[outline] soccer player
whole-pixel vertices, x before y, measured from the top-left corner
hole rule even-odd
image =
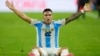
[[[76,13],[70,17],[58,20],[59,21],[52,20],[53,18],[52,14],[53,14],[52,10],[48,8],[44,9],[43,12],[43,20],[41,21],[38,20],[33,18],[28,17],[27,15],[21,12],[15,8],[13,3],[11,3],[7,0],[6,2],[6,6],[11,10],[18,16],[23,20],[27,22],[33,26],[35,26],[37,31],[37,48],[32,49],[32,50],[29,55],[30,56],[73,56],[73,54],[69,53],[67,47],[66,49],[64,48],[59,47],[59,35],[58,37],[59,33],[59,28],[64,25],[65,25],[74,20],[78,18],[76,17],[78,17],[83,13],[90,10],[90,8],[85,6],[84,9],[83,9],[80,11]]]

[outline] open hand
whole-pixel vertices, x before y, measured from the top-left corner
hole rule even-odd
[[[7,7],[12,10],[13,9],[15,8],[13,2],[8,2],[10,1],[6,0],[6,2],[5,2]]]
[[[86,3],[83,9],[85,12],[91,11],[92,10],[91,5],[89,2],[87,5]]]

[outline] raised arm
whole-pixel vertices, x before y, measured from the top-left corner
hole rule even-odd
[[[25,14],[15,8],[13,2],[10,3],[8,0],[6,0],[6,6],[11,10],[18,16],[23,20],[29,23],[31,23],[31,18],[29,17]]]
[[[69,17],[65,19],[65,24],[66,24],[76,19],[85,12],[87,12],[91,10],[90,4],[85,4],[84,8],[78,12]]]

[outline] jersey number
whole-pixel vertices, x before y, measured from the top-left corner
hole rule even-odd
[[[49,31],[50,32],[45,32],[45,36],[51,36],[51,32]]]

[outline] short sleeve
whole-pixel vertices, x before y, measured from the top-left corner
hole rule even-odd
[[[33,25],[37,23],[39,21],[36,19],[31,19],[31,25]]]
[[[56,22],[60,23],[58,24],[65,25],[65,19],[61,19]]]

